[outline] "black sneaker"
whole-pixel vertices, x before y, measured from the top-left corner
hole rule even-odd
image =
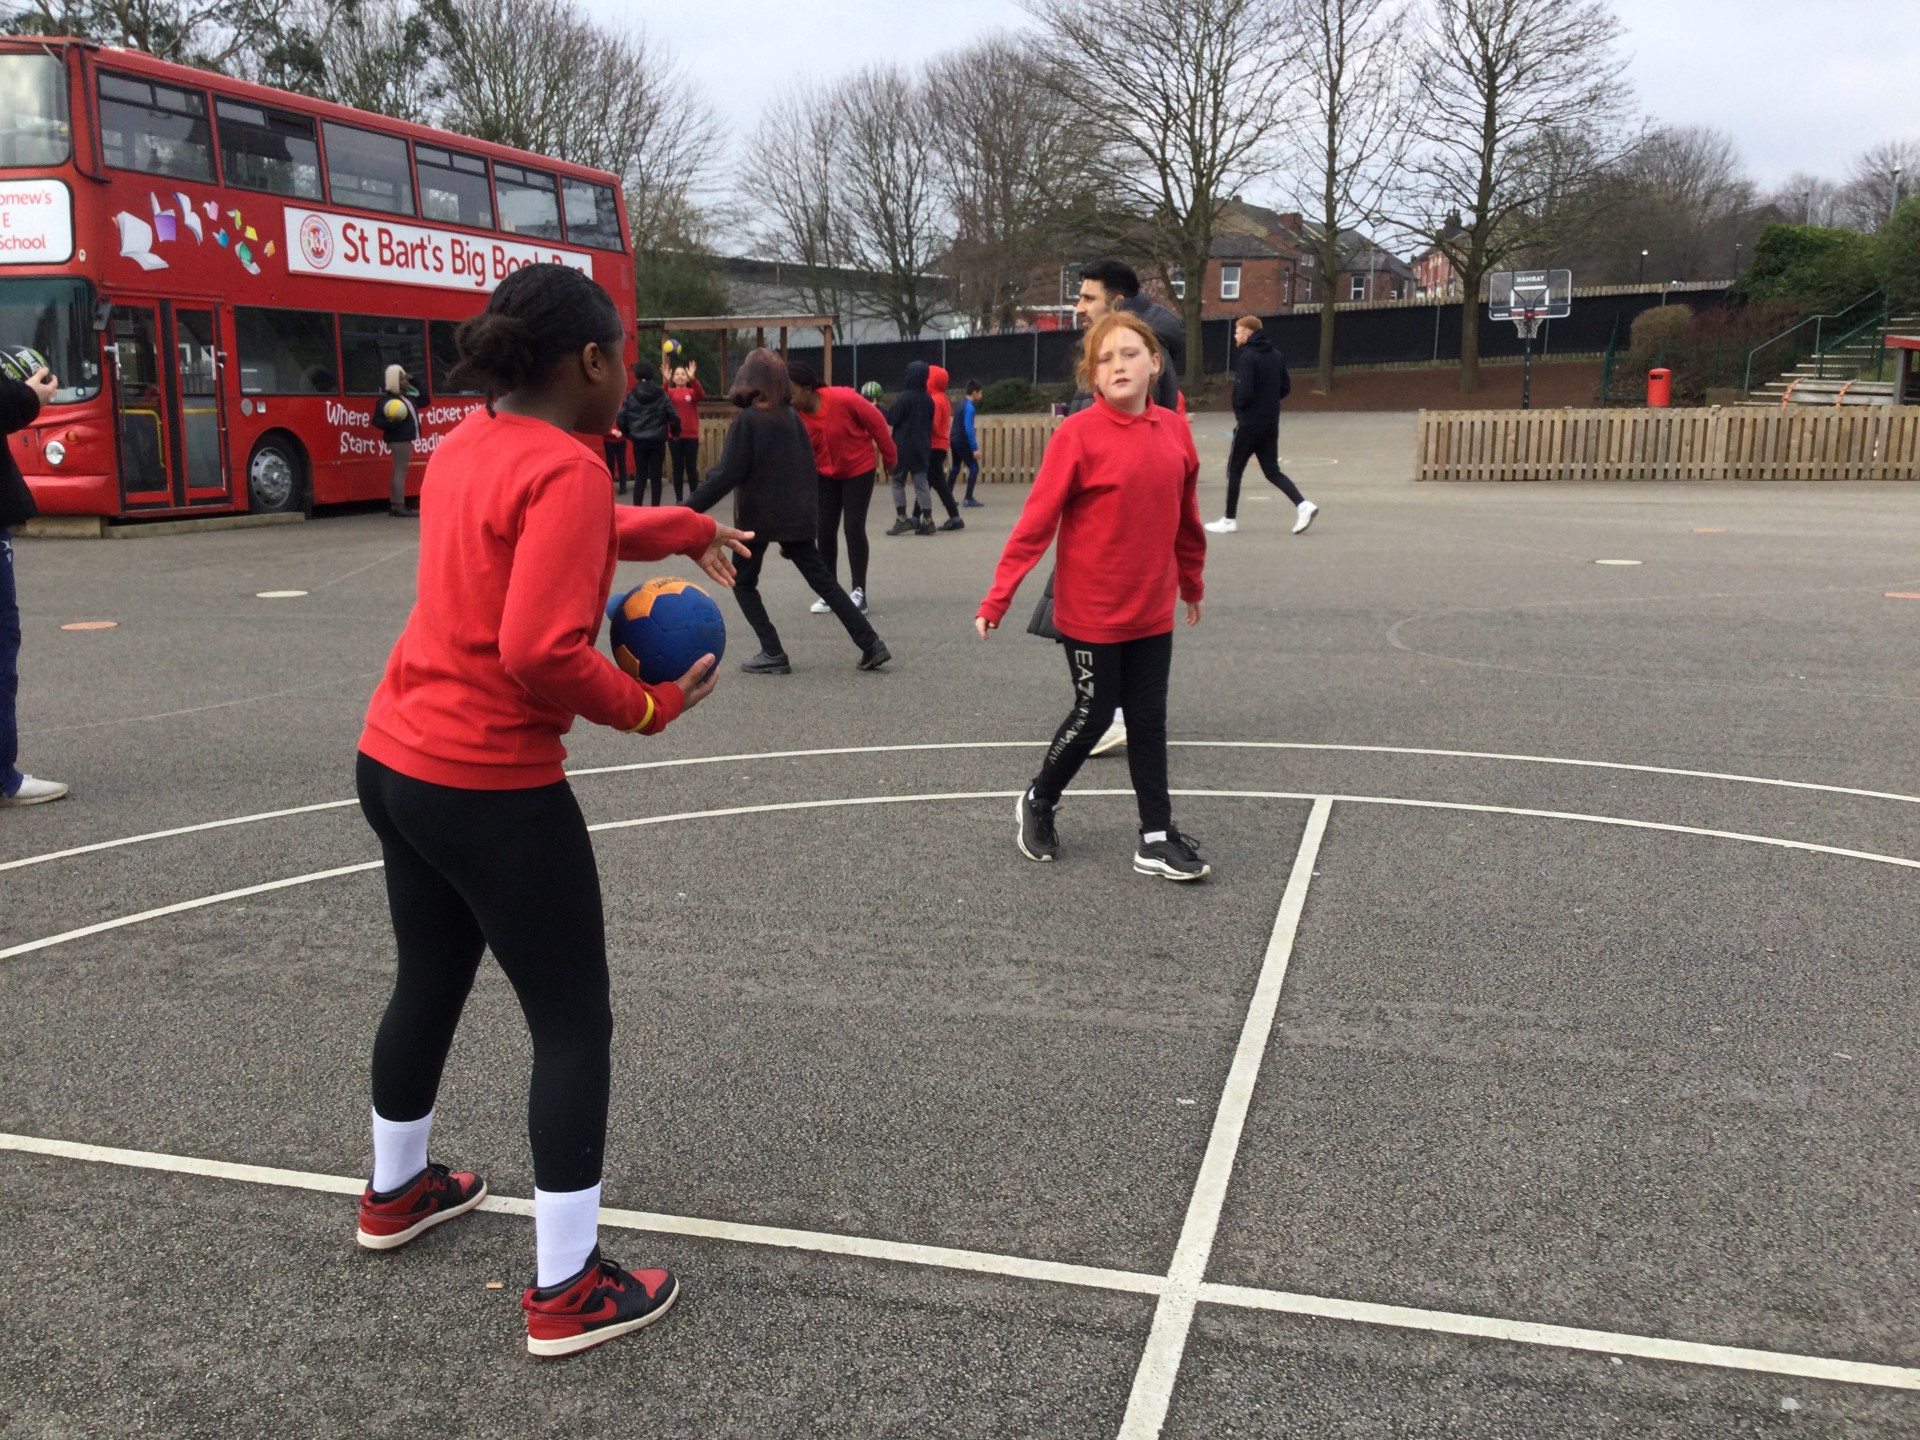
[[[1057,858],[1060,848],[1055,826],[1055,808],[1038,806],[1027,793],[1023,792],[1016,803],[1016,843],[1024,857],[1037,862],[1050,862]]]
[[[937,528],[932,518],[929,514],[921,519],[915,531],[918,536],[931,536],[937,533]]]
[[[790,660],[785,654],[771,655],[763,651],[758,653],[751,659],[741,664],[740,668],[744,673],[766,675],[785,675],[791,672]]]
[[[1170,828],[1165,839],[1150,844],[1142,840],[1133,861],[1135,872],[1176,881],[1191,881],[1200,879],[1210,874],[1210,867],[1200,856],[1189,838]]]
[[[630,1271],[602,1258],[596,1246],[581,1273],[556,1285],[525,1290],[522,1303],[527,1319],[529,1352],[535,1356],[556,1357],[578,1352],[650,1324],[664,1316],[676,1300],[679,1286],[671,1272],[661,1267]]]
[[[957,531],[965,528],[965,522],[959,515],[955,514],[938,527],[941,531]]]
[[[917,527],[916,521],[902,514],[885,533],[889,536],[898,536],[913,533]]]
[[[858,665],[859,670],[868,671],[877,670],[889,662],[892,657],[888,648],[878,636],[863,650]]]

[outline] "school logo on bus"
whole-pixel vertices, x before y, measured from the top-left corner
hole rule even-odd
[[[309,214],[299,227],[298,237],[304,258],[314,268],[324,269],[330,265],[333,257],[334,241],[332,231],[326,220],[319,215]]]

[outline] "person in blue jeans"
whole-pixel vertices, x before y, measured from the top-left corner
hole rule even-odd
[[[952,480],[957,480],[963,465],[968,473],[963,507],[982,508],[984,503],[975,498],[974,490],[979,476],[978,443],[976,424],[977,407],[983,393],[982,385],[976,380],[968,380],[965,385],[965,404],[955,412],[951,436]]]
[[[10,531],[38,512],[35,503],[8,445],[0,444],[0,805],[17,806],[55,801],[68,793],[67,785],[26,775],[17,768],[18,742],[17,716],[18,660],[22,638],[14,570],[14,552]],[[42,365],[23,381],[0,374],[0,440],[30,425],[58,387],[55,377]]]

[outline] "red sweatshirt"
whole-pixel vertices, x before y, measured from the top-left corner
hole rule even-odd
[[[423,483],[417,599],[370,704],[359,749],[375,760],[417,780],[476,791],[527,788],[561,781],[565,734],[577,716],[614,728],[656,734],[681,713],[685,701],[677,685],[646,686],[594,649],[617,559],[645,561],[702,553],[715,534],[715,521],[684,508],[615,507],[607,464],[596,451],[546,422],[479,408],[459,423],[430,458]]]
[[[848,479],[874,472],[876,445],[887,472],[897,466],[897,451],[884,413],[852,388],[828,386],[818,390],[820,404],[814,413],[801,415],[813,447],[816,467],[822,478]]]
[[[1066,636],[1093,643],[1114,643],[1165,633],[1173,628],[1175,596],[1188,601],[1202,600],[1205,538],[1197,506],[1198,460],[1189,424],[1167,409],[1150,403],[1143,414],[1131,417],[1098,397],[1092,406],[1064,420],[1048,443],[1036,481],[1004,549],[992,586],[977,612],[996,625],[1004,618],[1019,584],[1058,535],[1054,593],[1056,627]]]
[[[928,389],[934,403],[934,417],[931,444],[933,452],[944,453],[951,450],[952,405],[948,392],[950,373],[941,366],[929,366]]]
[[[679,419],[679,439],[698,441],[699,427],[698,404],[706,398],[706,393],[695,378],[687,387],[668,388],[665,392],[671,401]]]

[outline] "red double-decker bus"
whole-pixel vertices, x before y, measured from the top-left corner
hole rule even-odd
[[[43,513],[131,517],[242,510],[272,512],[386,497],[391,465],[371,416],[387,365],[400,363],[412,378],[422,425],[410,490],[437,441],[479,401],[451,384],[455,328],[511,270],[538,260],[572,265],[602,283],[632,327],[633,273],[624,203],[616,176],[85,42],[0,40],[0,346],[29,345],[46,355],[62,386],[33,427],[10,441]]]

